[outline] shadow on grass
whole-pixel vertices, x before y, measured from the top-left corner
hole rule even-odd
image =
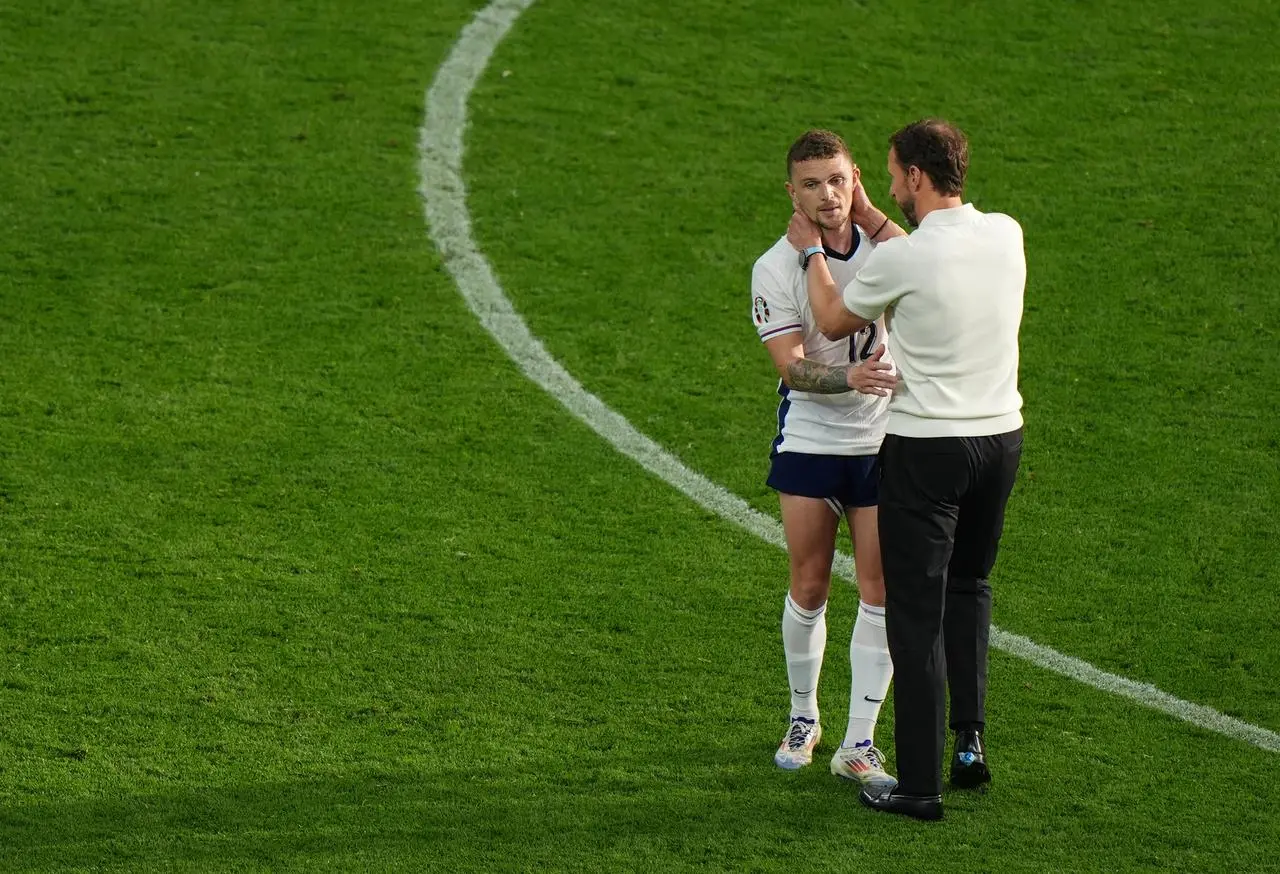
[[[854,835],[851,818],[866,826],[851,789],[815,775],[753,777],[750,788],[677,781],[661,788],[634,778],[596,776],[557,786],[544,774],[471,775],[458,772],[441,775],[384,774],[112,798],[92,801],[8,807],[0,812],[0,870],[79,868],[230,870],[247,868],[456,870],[518,868],[593,869],[642,865],[700,864],[747,860],[754,866],[801,858],[805,844],[817,836]]]

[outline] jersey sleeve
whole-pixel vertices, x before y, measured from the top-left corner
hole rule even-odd
[[[853,279],[843,290],[842,296],[845,307],[856,316],[873,321],[879,317],[900,298],[903,292],[902,271],[896,264],[897,258],[904,254],[905,242],[903,237],[903,244],[898,245],[894,239],[877,245]]]
[[[762,341],[792,333],[803,332],[803,323],[792,294],[788,292],[774,272],[758,262],[752,271],[752,320]]]

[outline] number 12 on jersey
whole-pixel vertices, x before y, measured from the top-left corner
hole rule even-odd
[[[877,344],[877,324],[873,321],[865,329],[850,337],[849,354],[849,361],[855,363],[867,360],[873,353]]]

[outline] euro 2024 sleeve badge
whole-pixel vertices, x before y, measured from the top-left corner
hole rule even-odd
[[[770,320],[770,311],[766,300],[761,296],[756,296],[753,301],[753,317],[754,321],[757,326],[762,325]]]

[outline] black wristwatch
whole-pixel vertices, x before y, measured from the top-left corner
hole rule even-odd
[[[825,257],[826,253],[822,246],[812,246],[805,249],[799,253],[799,265],[802,270],[807,270],[807,265],[810,258],[816,254],[821,254]]]

